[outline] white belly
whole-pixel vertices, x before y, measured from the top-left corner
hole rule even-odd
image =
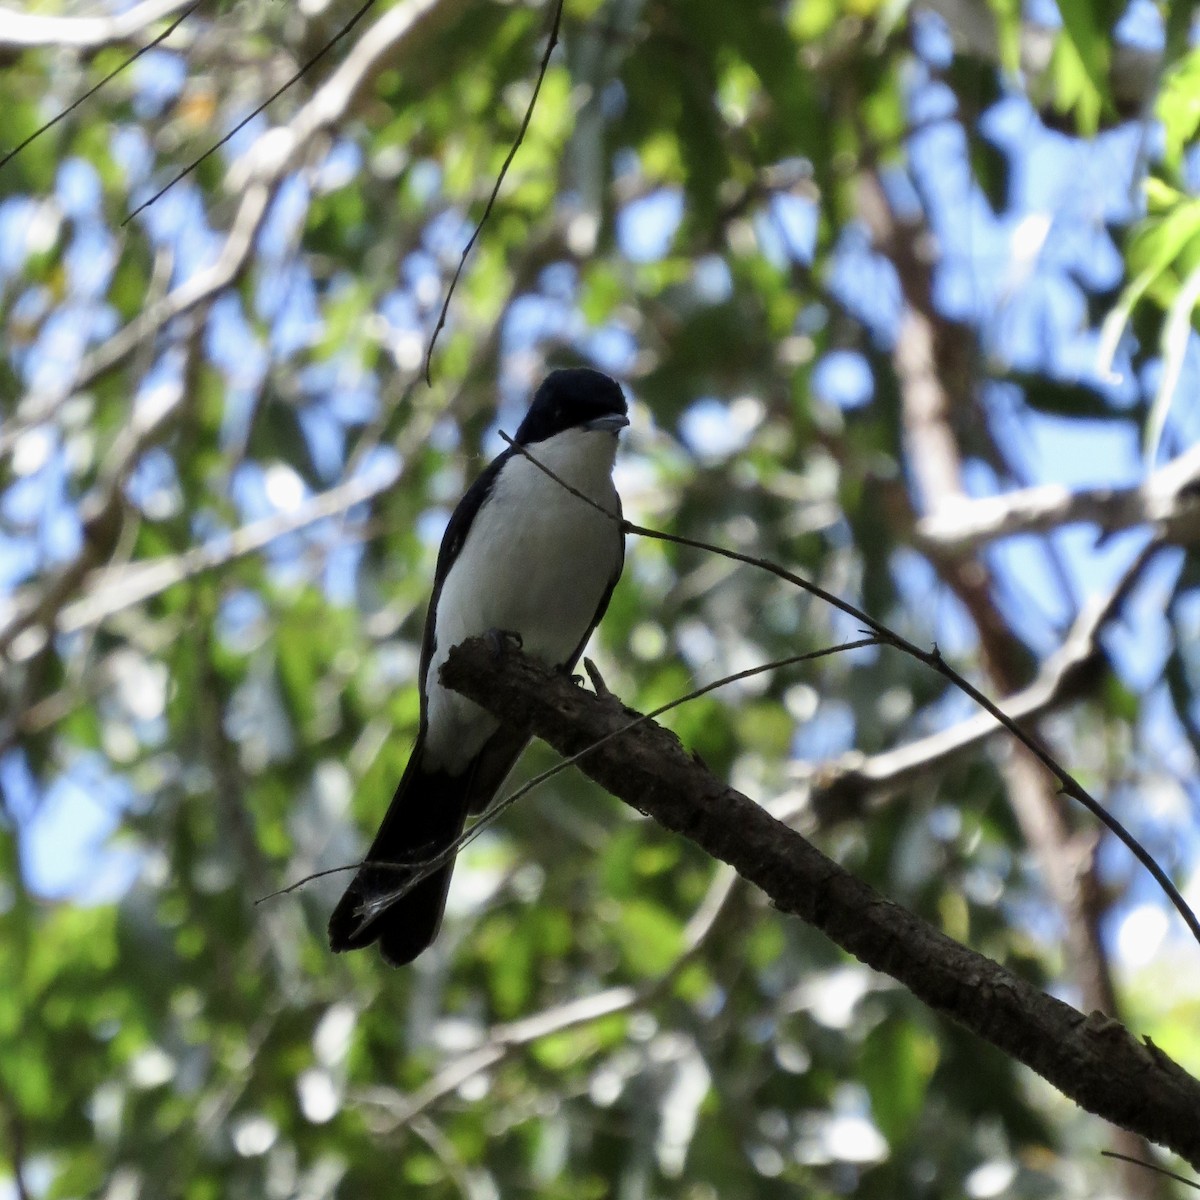
[[[457,559],[444,581],[437,608],[434,649],[425,681],[428,698],[428,727],[425,751],[431,766],[455,773],[465,767],[499,725],[483,709],[441,685],[437,676],[451,646],[493,629],[519,633],[525,651],[554,666],[565,663],[585,636],[620,556],[622,535],[616,522],[573,496],[524,458],[514,458],[507,463],[489,497],[477,514]],[[565,433],[530,447],[530,451],[558,475],[614,513],[618,506],[610,475],[617,442],[613,433],[579,431]]]

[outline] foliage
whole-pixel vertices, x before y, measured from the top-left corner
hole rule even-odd
[[[948,550],[920,522],[1029,483],[1117,484],[1140,478],[1127,450],[1143,436],[1173,454],[1195,439],[1196,411],[1163,399],[1163,377],[1194,386],[1196,56],[1168,13],[1157,107],[1162,153],[1151,158],[1112,81],[1123,47],[1120,6],[1062,2],[1060,29],[1033,30],[1013,5],[963,5],[987,36],[914,4],[571,1],[530,127],[455,294],[426,389],[418,375],[446,285],[527,109],[549,13],[526,3],[380,2],[316,68],[159,200],[122,221],[337,33],[357,3],[203,5],[173,35],[0,168],[0,564],[4,691],[0,1037],[0,1153],[37,1196],[475,1196],[1096,1195],[1112,1172],[1095,1154],[1107,1136],[1013,1066],[728,879],[716,865],[567,772],[529,795],[461,857],[445,930],[417,967],[392,973],[371,956],[330,957],[323,928],[344,876],[255,904],[303,875],[354,861],[402,769],[418,718],[414,674],[429,579],[444,518],[548,365],[586,360],[620,377],[635,407],[618,480],[631,518],[784,563],[943,653],[997,696],[1040,680],[1088,599],[1109,593],[1146,535],[1120,531],[1111,550],[1059,525]],[[965,718],[964,701],[909,659],[865,651],[728,687],[667,718],[684,743],[753,797],[797,811],[826,850],[892,897],[1027,976],[1098,1008],[1074,949],[1080,929],[1101,977],[1117,975],[1144,1030],[1193,1068],[1194,984],[1196,947],[1114,958],[1134,917],[1154,930],[1158,899],[1107,841],[1083,855],[1091,826],[1068,819],[1057,851],[1079,869],[1076,908],[1053,882],[1028,813],[1039,804],[1001,743],[977,744],[846,809],[820,808],[830,778]],[[1185,881],[1195,867],[1197,571],[1166,555],[1080,681],[1039,725],[1057,752]],[[854,637],[844,620],[764,574],[675,547],[637,541],[593,650],[610,688],[643,711],[728,672]],[[12,49],[1,29],[3,137],[18,142],[124,59],[130,47]],[[347,92],[333,87],[370,51],[377,59]],[[1049,36],[1052,55],[1035,71],[1030,45]],[[519,778],[553,761],[532,746]]]

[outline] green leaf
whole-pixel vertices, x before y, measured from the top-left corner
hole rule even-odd
[[[1183,151],[1194,139],[1200,124],[1200,47],[1193,50],[1167,72],[1156,102],[1156,114],[1162,123],[1164,138],[1164,166],[1177,175],[1182,166]]]
[[[1110,368],[1120,340],[1134,307],[1173,265],[1191,241],[1200,238],[1200,201],[1188,199],[1175,204],[1163,216],[1147,218],[1135,232],[1128,253],[1129,268],[1137,272],[1133,280],[1123,290],[1117,303],[1103,322],[1097,356],[1102,372]]]
[[[1067,36],[1060,36],[1055,46],[1051,66],[1055,89],[1055,104],[1061,111],[1074,113],[1080,133],[1086,137],[1095,136],[1103,106],[1103,90],[1098,85],[1091,64],[1084,60],[1076,43]]]
[[[621,905],[614,932],[624,960],[634,976],[651,977],[662,974],[678,957],[682,949],[682,926],[674,916],[661,907],[646,900],[632,899]]]
[[[1112,6],[1100,0],[1058,0],[1058,8],[1063,20],[1064,31],[1079,65],[1086,76],[1091,89],[1080,89],[1080,100],[1086,91],[1088,105],[1085,118],[1081,123],[1081,130],[1086,136],[1095,133],[1101,108],[1107,106],[1111,26],[1108,10]]]
[[[868,1034],[863,1044],[859,1061],[861,1076],[870,1096],[873,1116],[880,1130],[894,1147],[905,1140],[922,1112],[930,1079],[939,1061],[938,1045],[930,1033],[916,1022],[900,1016],[888,1016]]]

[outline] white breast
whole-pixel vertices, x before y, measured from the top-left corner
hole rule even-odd
[[[431,766],[454,772],[465,767],[497,727],[497,722],[479,707],[441,686],[437,675],[451,646],[493,629],[519,633],[525,651],[555,666],[565,663],[585,635],[621,554],[621,534],[617,523],[569,493],[526,458],[510,458],[474,520],[462,548],[444,582],[437,607],[434,648],[426,678],[429,723],[425,750]],[[561,478],[612,512],[617,512],[617,496],[610,478],[618,440],[611,432],[571,430],[530,446],[530,452]]]

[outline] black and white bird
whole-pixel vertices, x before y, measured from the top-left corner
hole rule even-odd
[[[605,611],[623,566],[624,544],[620,523],[573,495],[512,446],[491,462],[462,498],[449,520],[439,552],[420,659],[420,726],[413,752],[365,862],[332,914],[329,925],[330,946],[336,953],[379,943],[385,961],[398,966],[412,961],[433,942],[441,923],[454,861],[453,857],[392,904],[381,903],[398,888],[401,872],[372,864],[412,864],[431,859],[448,848],[462,833],[468,816],[487,809],[528,741],[504,726],[484,710],[441,684],[438,673],[452,647],[471,637],[495,632],[517,634],[524,651],[554,666],[571,669]],[[553,371],[539,387],[514,439],[561,479],[619,518],[620,503],[612,478],[619,430],[628,424],[626,400],[616,382],[598,371],[583,368]]]

